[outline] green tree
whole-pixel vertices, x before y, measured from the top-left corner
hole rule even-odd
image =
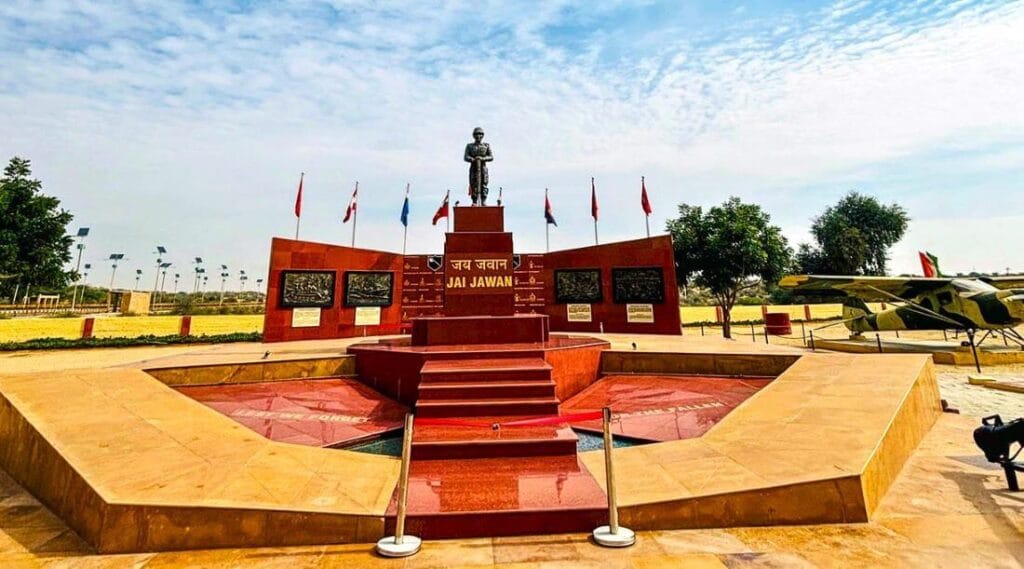
[[[909,216],[899,204],[882,205],[873,197],[851,191],[835,205],[829,207],[818,217],[813,220],[811,231],[815,244],[802,244],[796,256],[796,261],[800,271],[807,274],[866,275],[885,275],[889,249],[903,237],[908,225]]]
[[[700,207],[680,204],[678,218],[667,221],[667,228],[673,239],[676,273],[680,284],[693,283],[708,290],[723,310],[723,336],[731,339],[731,310],[742,293],[755,288],[762,283],[773,283],[783,276],[791,264],[792,252],[779,228],[770,224],[770,216],[757,205],[742,203],[738,198],[732,197],[721,205],[709,208],[706,212]]]
[[[43,195],[41,181],[31,179],[30,161],[15,156],[9,162],[0,181],[0,274],[13,277],[0,280],[0,290],[3,296],[9,296],[17,286],[31,285],[35,287],[62,288],[74,277],[73,272],[64,271],[64,265],[70,261],[73,238],[65,231],[72,218],[72,214],[59,208],[60,202],[57,198]]]

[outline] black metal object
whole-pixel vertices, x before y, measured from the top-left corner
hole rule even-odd
[[[279,306],[283,308],[304,308],[309,307],[330,308],[334,305],[336,272],[320,270],[283,270],[281,276]]]
[[[1024,472],[1024,466],[1017,464],[1014,460],[1024,446],[1024,418],[1019,418],[1004,424],[999,414],[982,418],[982,425],[976,429],[973,434],[975,443],[983,452],[989,462],[1000,464],[1004,470],[1009,490],[1014,491],[1020,490],[1016,472]],[[1020,445],[1017,451],[1011,455],[1010,448],[1014,444]]]

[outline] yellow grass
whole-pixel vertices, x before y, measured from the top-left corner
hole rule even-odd
[[[80,337],[83,323],[83,318],[46,318],[35,317],[0,320],[0,342],[14,342],[42,338],[65,338],[72,339]],[[180,316],[140,316],[132,317],[110,316],[97,316],[94,329],[94,337],[135,337],[145,335],[155,335],[160,336],[177,334],[180,324]],[[192,317],[191,334],[196,335],[209,335],[245,332],[262,332],[263,314],[249,315],[201,315]],[[715,306],[680,306],[681,319],[684,324],[716,321]],[[822,320],[841,316],[842,308],[838,303],[810,305],[812,320]],[[735,306],[731,317],[735,321],[760,321],[762,317],[761,306]],[[770,313],[787,312],[793,320],[804,319],[803,305],[774,305],[767,308]],[[870,305],[873,311],[881,310],[879,305]]]
[[[39,318],[35,317],[0,320],[0,342],[15,342],[43,338],[63,338],[72,339],[80,337],[83,324],[83,318]],[[95,318],[94,337],[136,337],[144,335],[166,336],[178,333],[180,324],[180,316],[138,316],[134,317],[103,316]],[[263,315],[200,315],[192,317],[191,335],[209,335],[242,332],[258,332],[262,330]]]

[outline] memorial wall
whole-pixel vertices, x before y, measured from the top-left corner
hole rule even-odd
[[[407,255],[279,238],[273,238],[263,339],[267,342],[409,333],[414,317],[457,316],[481,311],[490,314],[548,314],[551,331],[680,334],[680,325],[671,241],[669,235],[540,254],[511,254],[511,233],[474,231],[476,219],[464,214],[461,225],[456,215],[456,231],[447,235],[445,255]],[[501,208],[479,208],[473,216],[494,210],[499,216]]]

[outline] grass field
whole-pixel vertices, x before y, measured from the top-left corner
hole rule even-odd
[[[16,342],[44,338],[61,338],[72,339],[81,337],[83,318],[73,318],[25,317],[0,320],[0,342]],[[181,316],[98,316],[95,322],[94,337],[136,337],[144,335],[170,335],[178,333]],[[249,315],[198,315],[192,317],[191,334],[196,335],[207,335],[262,331],[263,314]],[[681,318],[684,324],[716,321],[715,306],[680,307]],[[761,306],[736,306],[731,316],[735,322],[760,321],[762,317]],[[841,306],[837,304],[811,305],[812,319],[823,320],[839,317],[841,313]],[[804,319],[803,305],[769,306],[768,312],[788,312],[793,320]]]
[[[83,318],[53,318],[31,317],[0,320],[0,342],[16,342],[42,338],[61,338],[72,339],[81,337]],[[106,316],[96,318],[94,328],[94,337],[136,337],[146,335],[171,335],[178,334],[181,316],[136,316],[132,317]],[[208,335],[241,332],[258,332],[262,330],[263,322],[263,314],[253,315],[198,315],[192,317],[191,335]]]

